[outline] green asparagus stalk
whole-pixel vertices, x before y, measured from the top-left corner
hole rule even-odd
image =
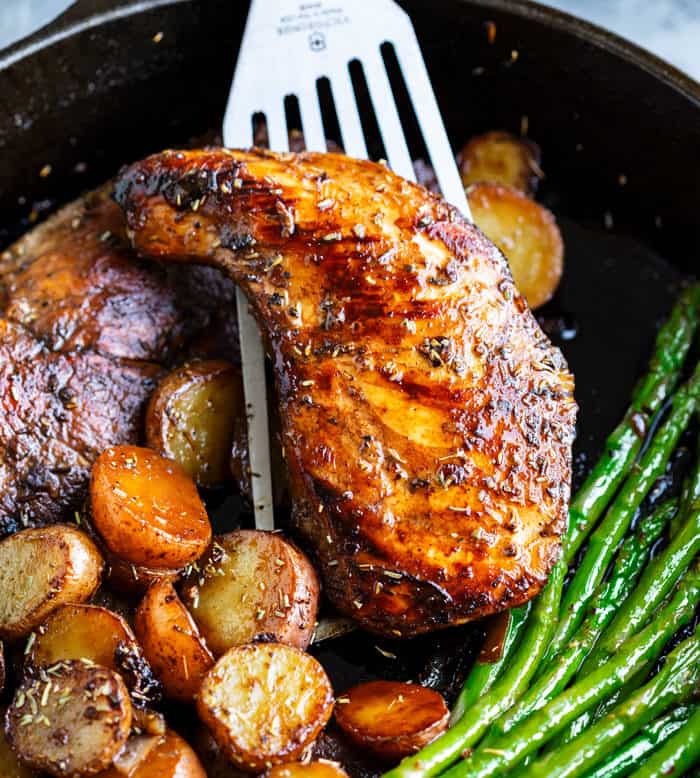
[[[679,644],[669,655],[661,671],[643,687],[576,739],[532,764],[524,774],[524,778],[579,778],[632,736],[645,724],[668,709],[672,705],[686,700],[691,694],[694,686],[700,679],[700,630],[696,629],[694,635]],[[684,750],[691,759],[693,750],[691,746]],[[694,748],[700,747],[700,736]],[[672,751],[667,755],[675,756],[676,752]]]
[[[546,655],[545,662],[558,654],[571,637],[583,618],[586,607],[602,580],[617,546],[626,532],[637,510],[659,476],[663,474],[669,459],[681,435],[694,413],[700,393],[700,364],[698,364],[690,380],[674,394],[669,415],[657,431],[634,472],[629,476],[605,517],[591,536],[586,552],[564,596],[558,625]]]
[[[586,774],[586,778],[619,778],[627,775],[631,772],[681,728],[697,708],[693,706],[682,705],[675,708],[668,713],[645,726],[636,737],[629,740],[618,750],[612,754],[592,771]]]
[[[530,611],[531,603],[514,609],[509,612],[509,619],[503,640],[503,644],[500,657],[495,662],[486,662],[477,658],[464,684],[451,713],[450,722],[452,726],[490,689],[509,661],[525,626]]]
[[[643,441],[640,429],[644,430],[673,390],[679,379],[686,356],[692,343],[697,327],[700,308],[700,284],[686,289],[657,335],[654,351],[646,374],[639,382],[633,394],[630,406],[623,419],[606,441],[605,453],[596,464],[572,501],[569,512],[569,529],[564,555],[567,565],[573,560],[592,527],[604,511],[640,452]]]
[[[700,761],[700,708],[697,708],[686,724],[669,739],[640,769],[633,773],[632,778],[666,778],[671,775],[681,776]]]
[[[492,721],[508,709],[527,687],[551,638],[563,584],[564,568],[557,564],[551,573],[547,584],[534,603],[520,644],[505,673],[483,697],[449,730],[415,755],[406,757],[399,765],[386,773],[386,778],[424,778],[437,775],[459,759],[465,750],[475,745],[484,734]]]
[[[444,778],[487,778],[505,773],[547,742],[571,721],[609,695],[642,667],[658,657],[669,638],[679,629],[691,620],[700,598],[700,573],[693,569],[680,583],[677,591],[671,601],[646,628],[630,639],[610,661],[556,697],[507,734],[495,739],[488,747],[480,747],[467,759],[456,764],[444,774]]]
[[[619,552],[609,580],[600,586],[598,593],[591,603],[586,620],[574,638],[568,643],[563,652],[552,661],[545,672],[536,681],[519,701],[494,723],[484,745],[488,745],[491,740],[509,731],[535,711],[543,706],[565,688],[591,650],[602,631],[613,618],[622,603],[629,595],[648,558],[650,548],[677,511],[677,500],[668,500],[640,522],[635,533],[627,538]]]
[[[606,662],[630,635],[644,625],[700,550],[700,459],[699,459],[684,491],[684,500],[679,511],[685,518],[682,525],[673,535],[669,545],[647,568],[634,592],[622,605],[615,617],[602,634],[596,646],[584,662],[579,672],[579,677],[583,677]],[[577,737],[593,719],[600,718],[618,699],[613,698],[603,703],[597,711],[587,711],[566,729],[552,746],[559,747]]]

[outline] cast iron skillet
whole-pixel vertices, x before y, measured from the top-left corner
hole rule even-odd
[[[521,0],[404,0],[416,26],[451,139],[457,148],[470,134],[500,128],[518,132],[526,120],[531,137],[543,147],[545,176],[540,197],[555,211],[563,227],[567,253],[565,278],[555,300],[541,313],[547,323],[564,321],[550,330],[576,373],[580,420],[576,448],[577,480],[621,415],[634,382],[643,367],[660,317],[667,311],[682,280],[694,271],[700,248],[700,180],[697,157],[700,146],[700,87],[671,67],[618,38],[568,16]],[[39,216],[113,175],[122,164],[162,148],[179,144],[220,125],[248,3],[234,0],[89,0],[83,0],[56,22],[0,56],[0,247],[28,226],[30,213]],[[398,645],[357,634],[318,649],[339,693],[352,682],[373,676],[419,678],[451,693],[479,636],[479,628],[466,628]],[[218,513],[230,522],[238,507],[225,500]],[[487,43],[486,21],[496,23],[496,42]],[[38,172],[49,163],[52,173],[43,179]]]

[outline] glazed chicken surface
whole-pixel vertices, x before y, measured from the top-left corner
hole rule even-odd
[[[571,453],[576,410],[572,377],[560,352],[546,339],[513,283],[504,256],[475,228],[439,198],[391,173],[385,166],[332,154],[213,150],[159,153],[126,169],[117,181],[116,199],[125,211],[132,244],[141,255],[161,260],[203,263],[221,268],[244,289],[267,342],[275,374],[282,421],[282,440],[290,476],[295,524],[316,554],[330,600],[369,630],[386,635],[410,635],[480,617],[525,602],[538,593],[559,556],[569,497]]]
[[[138,260],[125,237],[122,213],[111,197],[112,186],[108,186],[69,205],[37,227],[0,255],[0,537],[23,527],[70,519],[83,500],[92,462],[107,446],[140,440],[144,406],[164,368],[208,328],[219,307],[232,307],[232,285],[211,269],[166,269]]]

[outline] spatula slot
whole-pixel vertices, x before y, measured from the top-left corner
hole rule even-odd
[[[386,41],[381,45],[380,50],[398,112],[405,139],[409,150],[410,156],[413,161],[420,161],[420,167],[423,172],[420,177],[422,184],[427,170],[432,169],[433,163],[418,119],[417,112],[409,93],[405,78],[399,63],[393,43]]]
[[[325,76],[316,80],[316,87],[326,143],[328,150],[334,150],[334,146],[345,149],[337,111],[330,80]]]
[[[265,114],[261,112],[256,112],[251,116],[253,145],[263,148],[269,148],[269,138],[267,124],[267,120]]]
[[[304,136],[304,129],[302,121],[299,100],[295,94],[287,94],[284,99],[284,106],[287,131],[290,138],[296,135],[294,151],[299,145],[303,151],[306,147]]]
[[[370,94],[363,66],[359,60],[353,59],[348,66],[360,118],[369,158],[375,160],[387,159],[387,153],[381,133],[378,120]]]

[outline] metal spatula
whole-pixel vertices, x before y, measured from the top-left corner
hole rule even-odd
[[[249,147],[253,141],[253,116],[265,115],[269,149],[287,152],[289,127],[285,111],[285,99],[297,98],[305,146],[307,150],[326,151],[326,135],[319,91],[320,80],[330,90],[345,153],[358,158],[367,158],[367,144],[350,69],[361,67],[388,162],[393,171],[406,178],[414,180],[412,160],[382,52],[388,44],[392,47],[443,196],[469,216],[466,198],[411,21],[403,10],[391,0],[252,0],[224,121],[223,140],[227,147]],[[252,487],[256,527],[271,530],[274,526],[263,348],[256,323],[249,314],[245,297],[239,291],[237,298],[245,397],[246,401]]]

